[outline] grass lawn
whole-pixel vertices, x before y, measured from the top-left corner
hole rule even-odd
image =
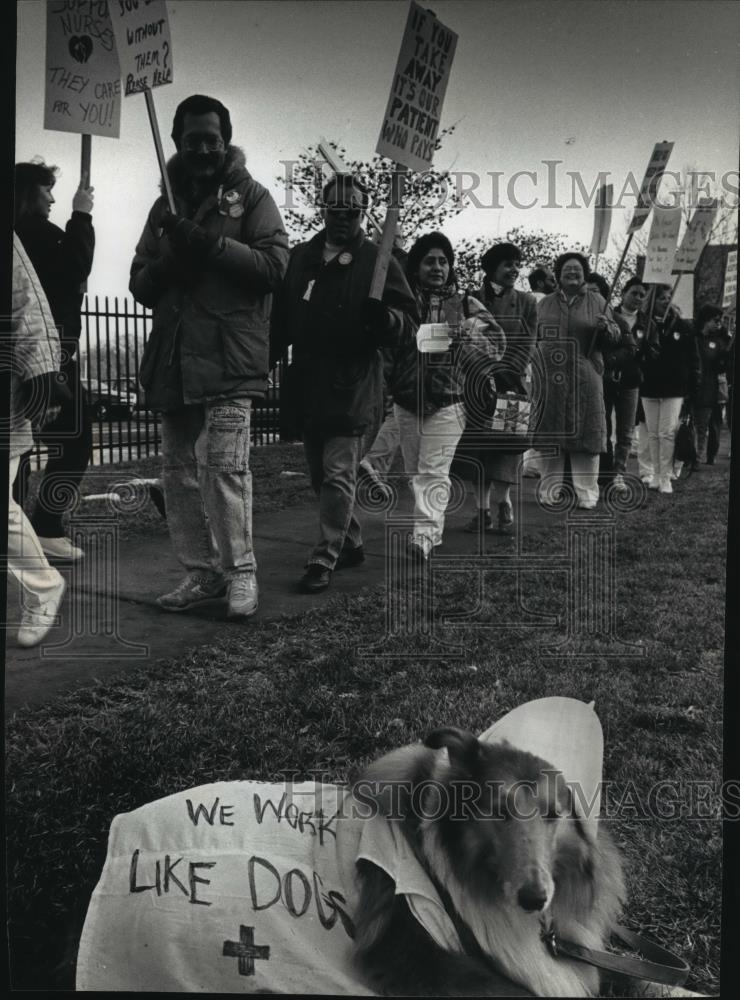
[[[606,811],[611,829],[626,854],[629,884],[628,925],[657,939],[691,963],[690,990],[718,992],[721,867],[720,803],[725,540],[729,473],[720,466],[680,485],[672,499],[651,494],[641,510],[617,516],[617,628],[620,639],[644,643],[644,659],[614,659],[592,652],[587,658],[543,659],[540,643],[549,636],[526,627],[496,627],[520,615],[513,575],[486,573],[481,590],[466,573],[450,573],[435,585],[432,613],[437,636],[460,647],[462,655],[432,658],[419,635],[393,638],[389,646],[400,658],[362,657],[361,652],[383,636],[387,604],[383,586],[350,600],[339,596],[311,613],[252,625],[237,637],[194,649],[186,658],[141,669],[12,717],[7,726],[7,794],[8,862],[14,986],[19,987],[72,986],[77,935],[104,857],[107,832],[113,815],[175,791],[213,780],[252,778],[279,780],[283,771],[324,772],[326,779],[344,781],[363,763],[440,725],[460,725],[478,732],[514,706],[530,699],[557,694],[595,701],[605,732]],[[562,572],[523,573],[520,590],[527,609],[564,614],[566,585]],[[544,529],[528,538],[528,552],[555,555],[563,550],[562,533]],[[478,605],[478,628],[445,625],[444,618]],[[297,503],[305,487],[289,477],[282,484]],[[660,819],[649,813],[656,801],[665,812],[673,800],[676,817]],[[669,782],[657,800],[650,796],[658,782]],[[698,802],[697,782],[708,783]],[[292,449],[300,469],[301,449]]]

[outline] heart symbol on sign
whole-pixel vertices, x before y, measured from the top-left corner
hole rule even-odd
[[[75,60],[81,63],[87,62],[91,54],[93,46],[92,39],[86,35],[82,36],[71,36],[69,44],[69,49],[70,53]]]

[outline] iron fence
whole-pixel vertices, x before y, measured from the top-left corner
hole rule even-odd
[[[128,298],[85,296],[82,311],[82,331],[78,353],[81,377],[93,418],[93,444],[92,465],[117,464],[159,454],[161,443],[160,417],[145,407],[144,395],[137,378],[141,356],[151,331],[153,312]],[[282,365],[278,364],[270,373],[266,399],[255,402],[251,427],[252,446],[259,446],[279,440],[279,392]],[[38,469],[46,461],[46,449],[40,443],[35,450],[35,464]]]

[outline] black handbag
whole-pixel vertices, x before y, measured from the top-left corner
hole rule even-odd
[[[696,433],[693,417],[690,412],[686,412],[681,418],[675,437],[674,452],[674,462],[682,462],[689,468],[695,464],[697,456]]]

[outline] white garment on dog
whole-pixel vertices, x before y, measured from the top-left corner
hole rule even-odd
[[[386,819],[340,816],[346,790],[333,785],[224,782],[204,785],[158,800],[113,820],[104,870],[91,899],[78,953],[77,989],[215,993],[273,991],[288,993],[375,995],[353,964],[352,916],[357,900],[356,860],[363,857],[386,871],[396,884],[396,892],[406,894],[412,912],[439,945],[448,950],[461,951],[458,935],[434,888],[403,835]]]

